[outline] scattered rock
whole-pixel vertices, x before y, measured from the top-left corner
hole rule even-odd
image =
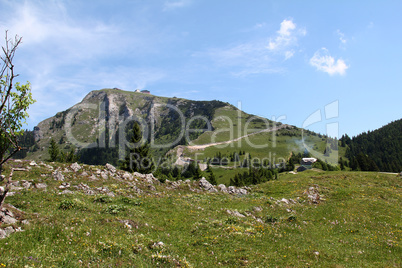
[[[65,190],[61,192],[60,191],[59,195],[70,194],[74,194],[74,192],[70,190]]]
[[[254,207],[253,206],[253,211],[257,212],[261,212],[262,210],[262,208],[258,206]]]
[[[17,221],[14,217],[14,214],[10,210],[3,208],[2,209],[0,212],[0,222],[4,223],[5,224],[13,224],[17,223]]]
[[[31,187],[32,183],[25,180],[22,180],[21,183],[22,187],[26,188],[24,189],[29,189]]]
[[[206,190],[210,192],[217,192],[217,191],[212,184],[205,179],[205,177],[202,177],[199,182],[199,186],[205,190]]]
[[[106,180],[107,178],[108,180],[108,176],[107,171],[102,171],[100,174],[101,177]]]
[[[86,171],[83,171],[80,175],[85,177],[89,175],[88,174]]]
[[[64,181],[64,177],[62,173],[61,172],[56,170],[56,171],[53,172],[52,175],[54,179],[55,180],[60,181]]]
[[[143,191],[135,185],[131,188],[134,188],[132,189],[138,193],[136,194],[142,194]]]
[[[2,229],[0,229],[0,239],[3,239],[7,237],[7,236],[6,232]]]
[[[20,181],[12,181],[11,184],[12,186],[19,187],[20,185]]]
[[[248,193],[246,189],[242,188],[238,189],[237,190],[237,194],[242,195],[247,195]]]
[[[32,161],[28,164],[31,166],[37,166],[37,163],[34,161]]]
[[[243,195],[247,195],[248,193],[246,189],[242,188],[237,189],[237,188],[233,186],[229,186],[227,189],[229,194],[235,195],[233,194]]]
[[[14,228],[11,226],[9,226],[4,229],[4,230],[7,236],[15,232]]]
[[[154,185],[150,184],[149,186],[148,184],[148,189],[152,191],[156,191],[156,189]]]
[[[122,176],[123,179],[126,180],[132,181],[133,179],[133,175],[127,172],[125,172]]]
[[[81,168],[81,166],[76,162],[70,165],[70,170],[71,168],[74,172],[78,172]]]
[[[42,165],[48,169],[49,170],[53,170],[54,169],[53,166],[46,164],[42,162]]]
[[[233,186],[229,186],[227,189],[229,194],[236,194],[236,188]]]
[[[278,201],[286,204],[290,204],[290,201],[288,199],[282,198],[282,199]]]
[[[107,169],[112,173],[116,173],[117,170],[116,169],[114,166],[108,163],[105,165],[106,169]]]
[[[98,178],[93,174],[88,178],[93,181],[98,180]]]
[[[65,189],[70,187],[70,184],[66,182],[64,182],[57,188],[61,189]]]
[[[226,212],[230,215],[241,218],[243,218],[246,216],[242,214],[235,210],[234,211],[230,210],[226,210]]]
[[[43,189],[47,188],[47,184],[45,183],[37,183],[36,185],[35,183],[35,188],[39,189]]]
[[[309,189],[304,192],[305,195],[306,193],[308,198],[310,202],[311,203],[316,204],[320,203],[321,198],[317,187],[310,187]]]
[[[160,242],[156,242],[149,246],[151,250],[152,249],[156,249],[159,248],[159,249],[164,247],[165,245],[163,242],[159,241]]]
[[[227,187],[223,184],[220,184],[217,186],[219,190],[220,191],[224,193],[228,193]]]

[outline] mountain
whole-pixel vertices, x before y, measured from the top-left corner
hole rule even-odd
[[[313,156],[319,157],[328,162],[337,163],[339,154],[344,155],[344,152],[337,152],[338,141],[313,132],[245,113],[229,103],[218,101],[196,101],[179,98],[167,98],[139,92],[126,91],[117,89],[103,89],[90,92],[80,103],[41,122],[35,128],[33,134],[35,142],[26,156],[31,159],[40,160],[49,159],[48,150],[51,138],[55,140],[63,151],[74,149],[79,153],[81,162],[89,164],[101,164],[110,163],[117,164],[119,158],[124,158],[127,147],[128,139],[127,134],[135,121],[140,122],[146,140],[150,143],[153,154],[157,159],[166,156],[171,157],[178,164],[185,164],[192,160],[196,160],[205,166],[212,158],[227,167],[237,167],[240,162],[254,161],[258,165],[272,165],[288,161],[292,153],[304,154],[306,146]]]
[[[350,160],[351,168],[355,170],[374,171],[401,172],[402,168],[402,119],[399,119],[388,124],[376,130],[362,133],[351,139],[351,138],[346,135],[341,138],[341,146],[347,147],[346,155]]]

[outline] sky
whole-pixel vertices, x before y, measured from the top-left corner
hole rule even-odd
[[[19,35],[24,39],[15,56],[14,62],[20,83],[30,82],[36,103],[30,107],[26,128],[31,129],[41,121],[78,103],[92,90],[117,87],[125,90],[146,89],[159,96],[180,97],[195,100],[219,100],[230,103],[249,113],[333,136],[349,135],[354,136],[362,132],[376,129],[402,117],[402,15],[402,1],[348,1],[186,0],[118,1],[102,0],[34,1],[0,0],[0,35],[8,29],[9,36]]]

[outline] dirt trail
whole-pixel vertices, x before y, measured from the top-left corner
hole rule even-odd
[[[276,131],[283,128],[287,127],[288,125],[283,124],[282,126],[266,129],[248,134],[231,140],[227,141],[211,143],[201,145],[197,145],[187,146],[185,147],[191,150],[200,150],[213,146],[226,144],[238,141],[246,137],[247,137],[261,133],[266,132],[271,132]]]

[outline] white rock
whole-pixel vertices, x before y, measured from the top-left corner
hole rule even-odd
[[[112,173],[115,173],[117,169],[112,165],[108,163],[104,166]]]
[[[81,168],[81,166],[76,162],[72,164],[71,163],[70,167],[74,172],[78,172]]]
[[[64,181],[64,177],[62,173],[59,171],[54,171],[52,174],[53,178],[55,179],[53,180]]]

